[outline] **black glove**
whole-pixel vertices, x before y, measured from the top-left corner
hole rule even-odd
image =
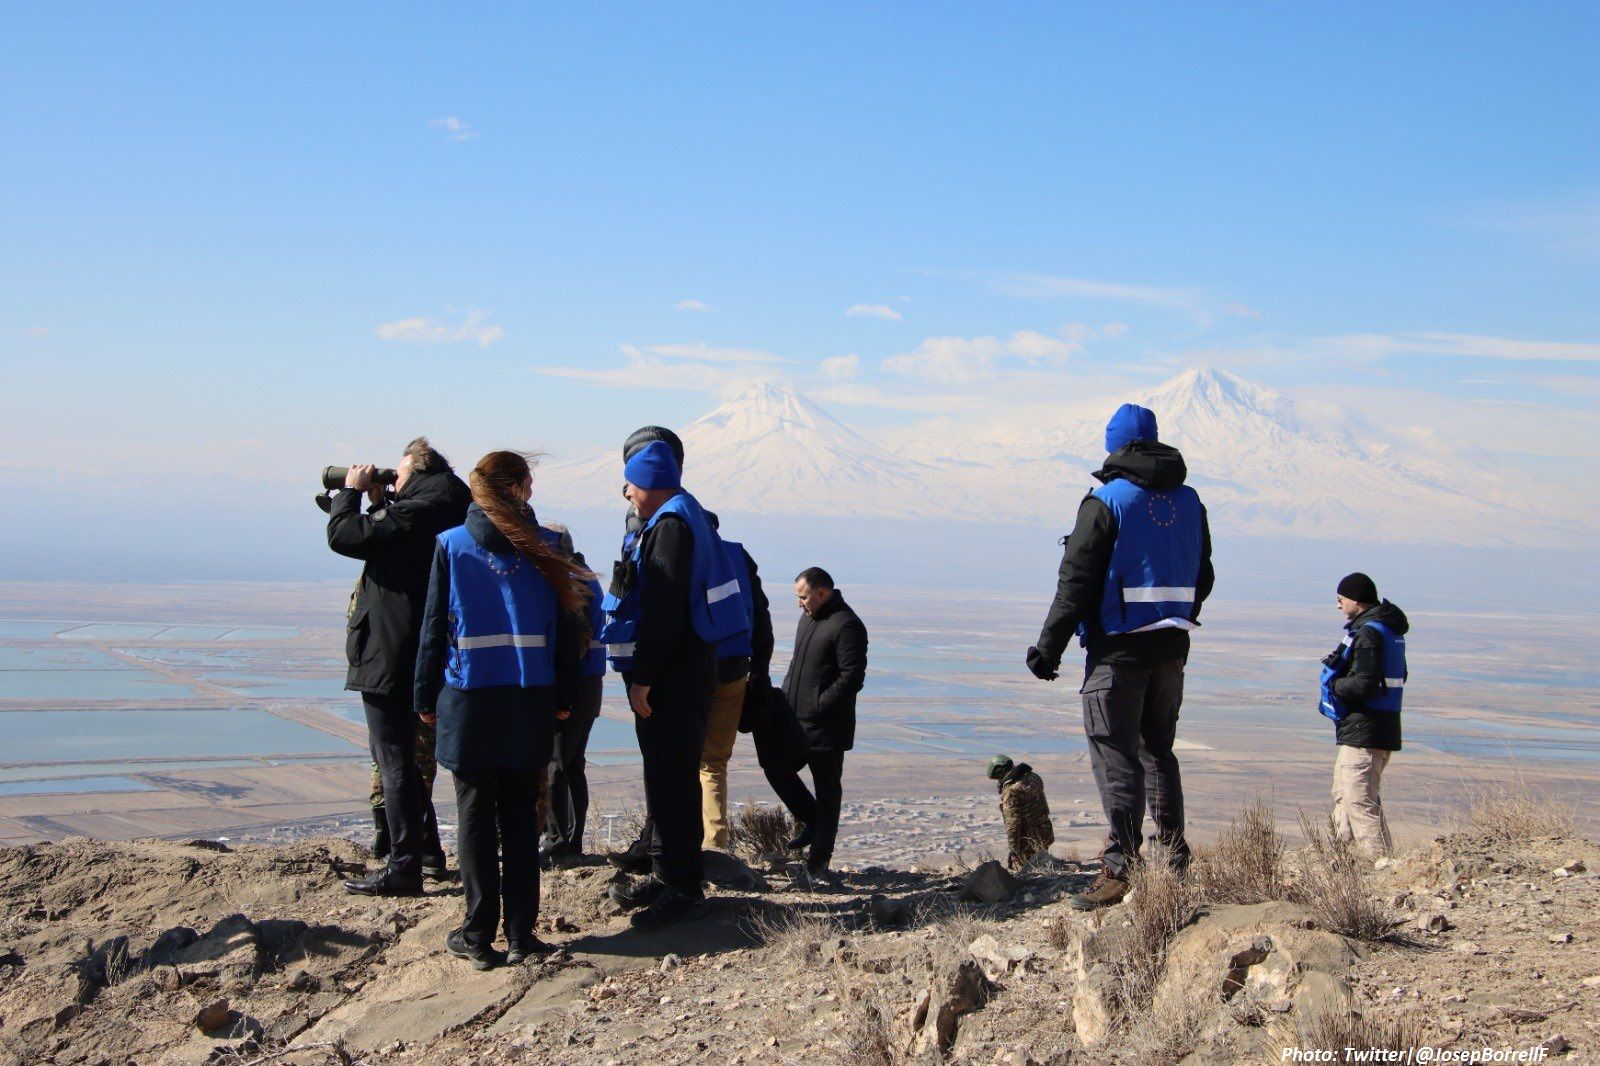
[[[1033,675],[1041,680],[1052,681],[1058,678],[1059,674],[1056,668],[1057,664],[1048,663],[1037,647],[1030,647],[1026,654],[1026,664]]]

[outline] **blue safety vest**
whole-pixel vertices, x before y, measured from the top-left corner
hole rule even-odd
[[[745,607],[746,627],[737,633],[717,643],[716,654],[719,659],[751,656],[753,652],[752,639],[755,621],[755,605],[753,597],[753,582],[742,543],[722,540],[722,548],[739,583],[739,594]]]
[[[486,550],[463,525],[440,534],[436,540],[446,553],[450,577],[448,620],[450,650],[445,670],[446,683],[460,691],[505,685],[531,689],[555,683],[554,655],[559,604],[554,589],[532,563],[515,553],[502,555]]]
[[[1113,635],[1165,628],[1195,629],[1196,588],[1203,549],[1203,512],[1198,495],[1187,485],[1164,491],[1151,491],[1120,477],[1091,493],[1109,508],[1116,523],[1116,537],[1106,577],[1098,616],[1079,625],[1080,643],[1093,631]]]
[[[1362,704],[1363,710],[1398,712],[1402,709],[1403,693],[1408,675],[1405,638],[1381,622],[1369,620],[1354,628],[1370,628],[1379,633],[1383,641],[1383,675],[1379,693]],[[1319,711],[1332,721],[1339,722],[1348,716],[1350,709],[1347,702],[1333,693],[1333,681],[1347,673],[1353,652],[1354,633],[1353,629],[1343,638],[1334,663],[1322,665],[1320,677]]]
[[[631,561],[634,575],[631,584],[619,594],[609,590],[602,603],[607,616],[600,635],[613,668],[625,672],[631,669],[642,602],[642,546],[646,533],[668,514],[676,515],[689,526],[693,542],[688,609],[693,630],[703,640],[714,645],[749,628],[737,576],[718,536],[697,501],[688,492],[679,491],[656,512],[637,535],[629,534],[624,540],[624,557]]]

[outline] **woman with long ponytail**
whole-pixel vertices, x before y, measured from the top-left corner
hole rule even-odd
[[[549,761],[557,712],[569,708],[579,687],[579,660],[588,643],[583,620],[592,576],[556,547],[557,536],[541,528],[531,507],[532,477],[528,460],[517,452],[495,451],[483,457],[468,476],[473,500],[463,525],[438,536],[417,661],[415,705],[420,716],[437,721],[436,761],[454,774],[458,813],[458,857],[466,904],[465,920],[447,937],[446,949],[481,969],[542,955],[551,949],[535,936],[539,889],[537,804],[541,771]],[[493,945],[502,914],[508,951],[502,954]]]

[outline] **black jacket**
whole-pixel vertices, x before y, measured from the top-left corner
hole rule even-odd
[[[414,705],[418,713],[437,712],[436,760],[449,770],[536,769],[547,763],[557,709],[572,709],[579,690],[579,662],[587,646],[586,623],[577,613],[560,613],[557,620],[556,644],[553,654],[556,678],[554,685],[526,688],[502,685],[461,691],[446,684],[444,676],[452,637],[449,624],[451,572],[445,548],[435,545],[416,662]],[[502,555],[514,552],[511,544],[493,525],[486,514],[473,503],[466,514],[465,525],[469,533],[488,550]]]
[[[689,614],[693,551],[693,531],[677,514],[667,514],[644,532],[640,550],[640,573],[634,576],[626,565],[619,570],[623,581],[642,580],[643,595],[631,669],[623,676],[626,683],[652,686],[651,705],[656,710],[673,712],[679,704],[698,707],[702,716],[706,708],[698,705],[709,699],[718,679],[715,646],[701,639],[695,631]]]
[[[856,696],[864,686],[868,655],[868,632],[837,588],[829,599],[814,615],[802,613],[797,624],[793,654],[782,690],[813,751],[846,751],[852,749],[856,722]]]
[[[1081,622],[1087,622],[1087,658],[1090,665],[1102,662],[1150,665],[1188,657],[1189,632],[1174,628],[1116,635],[1097,631],[1104,584],[1117,536],[1116,521],[1109,507],[1091,493],[1081,501],[1074,530],[1064,540],[1065,548],[1059,571],[1057,590],[1036,645],[1042,660],[1055,670]],[[1177,449],[1155,442],[1137,441],[1108,456],[1103,468],[1093,476],[1105,484],[1122,477],[1150,491],[1168,491],[1184,484],[1187,474],[1185,462]],[[1215,585],[1208,522],[1202,506],[1202,549],[1200,570],[1196,580],[1195,616]]]
[[[1401,750],[1401,712],[1366,711],[1364,701],[1378,693],[1386,676],[1382,635],[1362,624],[1368,621],[1381,622],[1398,635],[1404,636],[1409,628],[1408,619],[1400,608],[1385,600],[1356,616],[1344,627],[1353,633],[1349,666],[1346,672],[1332,682],[1333,693],[1348,704],[1349,714],[1337,724],[1337,743],[1341,745],[1395,751]]]
[[[347,625],[346,649],[348,664],[346,689],[364,693],[410,698],[418,643],[436,535],[463,523],[471,492],[453,472],[446,470],[412,475],[394,499],[362,512],[363,493],[347,488],[336,493],[331,503],[327,528],[328,544],[334,552],[365,563]]]

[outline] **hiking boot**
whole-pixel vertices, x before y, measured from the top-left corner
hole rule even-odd
[[[506,963],[516,965],[531,959],[542,959],[557,949],[535,936],[511,941],[506,956]]]
[[[371,808],[374,821],[374,835],[370,850],[372,857],[376,859],[387,859],[390,852],[390,839],[385,807],[381,805]]]
[[[632,915],[629,922],[634,929],[644,932],[656,931],[683,920],[703,916],[705,901],[665,885],[650,905]]]
[[[482,971],[491,969],[507,960],[507,956],[487,944],[477,946],[466,939],[464,930],[457,928],[448,935],[445,946],[448,953],[455,957],[469,961],[475,969]]]
[[[652,865],[647,846],[640,841],[635,841],[629,848],[623,851],[607,853],[605,857],[608,862],[618,869],[631,874],[650,874]]]
[[[810,846],[814,838],[814,829],[809,823],[797,823],[797,834],[786,842],[785,849],[793,851],[802,850]]]
[[[614,903],[626,910],[643,906],[656,900],[668,887],[656,878],[652,877],[627,885],[612,885],[607,894]]]
[[[1129,881],[1110,874],[1103,870],[1084,892],[1071,895],[1068,900],[1074,910],[1086,911],[1116,904],[1122,900],[1129,890]]]
[[[376,896],[403,897],[421,896],[423,892],[421,877],[407,878],[396,874],[388,867],[364,878],[343,881],[344,889],[353,894]]]

